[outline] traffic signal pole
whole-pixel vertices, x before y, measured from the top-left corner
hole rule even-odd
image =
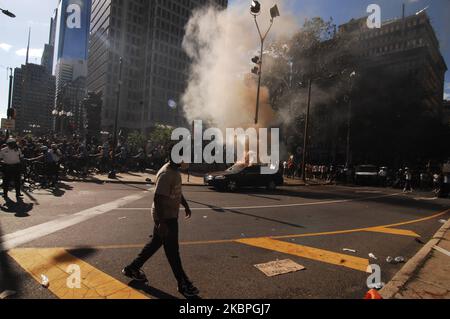
[[[9,120],[11,119],[12,101],[12,91],[13,81],[12,68],[9,68],[10,72],[9,81],[9,92],[7,110],[7,119]],[[6,132],[6,137],[9,138],[9,128]]]
[[[261,47],[259,63],[261,65],[259,66],[258,83],[257,91],[256,106],[255,125],[258,124],[259,116],[259,111],[260,95],[261,83],[262,75],[263,57],[264,39],[261,39]],[[256,16],[255,19],[256,21]]]

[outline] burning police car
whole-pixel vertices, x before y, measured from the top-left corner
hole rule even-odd
[[[274,190],[278,186],[282,186],[284,182],[282,175],[279,170],[274,174],[261,174],[261,168],[265,166],[260,164],[248,165],[240,163],[234,165],[225,171],[206,174],[204,177],[204,182],[205,184],[213,187],[218,190],[226,190],[232,192],[236,192],[239,188],[252,187],[265,187],[270,190]]]

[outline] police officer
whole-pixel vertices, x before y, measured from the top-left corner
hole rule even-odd
[[[16,197],[18,199],[23,196],[21,193],[21,161],[23,157],[21,150],[18,147],[15,139],[11,138],[7,140],[7,146],[3,148],[0,152],[0,159],[3,165],[3,172],[4,176],[3,183],[3,196],[6,201],[9,201],[8,194],[9,187],[12,180],[15,183]]]

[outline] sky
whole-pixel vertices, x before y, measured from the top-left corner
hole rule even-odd
[[[50,19],[59,0],[0,0],[0,8],[8,10],[16,14],[16,18],[12,19],[0,13],[0,116],[5,117],[7,107],[9,84],[7,67],[18,67],[25,62],[28,28],[31,27],[30,63],[39,63],[45,43],[48,42]],[[359,18],[367,15],[366,11],[369,4],[375,3],[381,6],[383,20],[400,17],[402,13],[402,3],[406,3],[406,14],[411,15],[429,5],[428,13],[441,44],[441,51],[448,66],[450,67],[450,0],[321,0],[283,0],[286,4],[283,9],[288,10],[301,21],[313,17],[320,16],[326,19],[332,17],[337,25],[348,22],[351,18]],[[450,72],[446,73],[445,98],[450,99]],[[244,1],[250,4],[251,0],[229,0],[229,6]],[[264,4],[270,0],[260,0],[264,10]]]

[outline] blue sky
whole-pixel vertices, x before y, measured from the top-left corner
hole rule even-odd
[[[17,19],[11,19],[4,15],[0,15],[0,116],[5,117],[8,94],[8,88],[7,67],[17,67],[24,63],[28,28],[32,27],[31,52],[30,63],[40,63],[40,58],[44,45],[48,40],[49,22],[59,0],[0,0],[0,8],[8,9],[17,15]],[[403,2],[407,3],[406,14],[412,14],[429,5],[428,11],[441,44],[441,51],[449,67],[450,65],[450,0],[316,0],[283,0],[286,4],[285,8],[294,14],[301,22],[307,17],[320,16],[324,18],[332,17],[338,25],[354,18],[365,16],[367,6],[372,3],[380,4],[382,10],[382,20],[401,16]],[[450,72],[446,73],[446,93],[450,100]],[[272,4],[274,0],[260,0],[263,6]],[[230,5],[244,1],[250,3],[250,0],[230,0]]]

